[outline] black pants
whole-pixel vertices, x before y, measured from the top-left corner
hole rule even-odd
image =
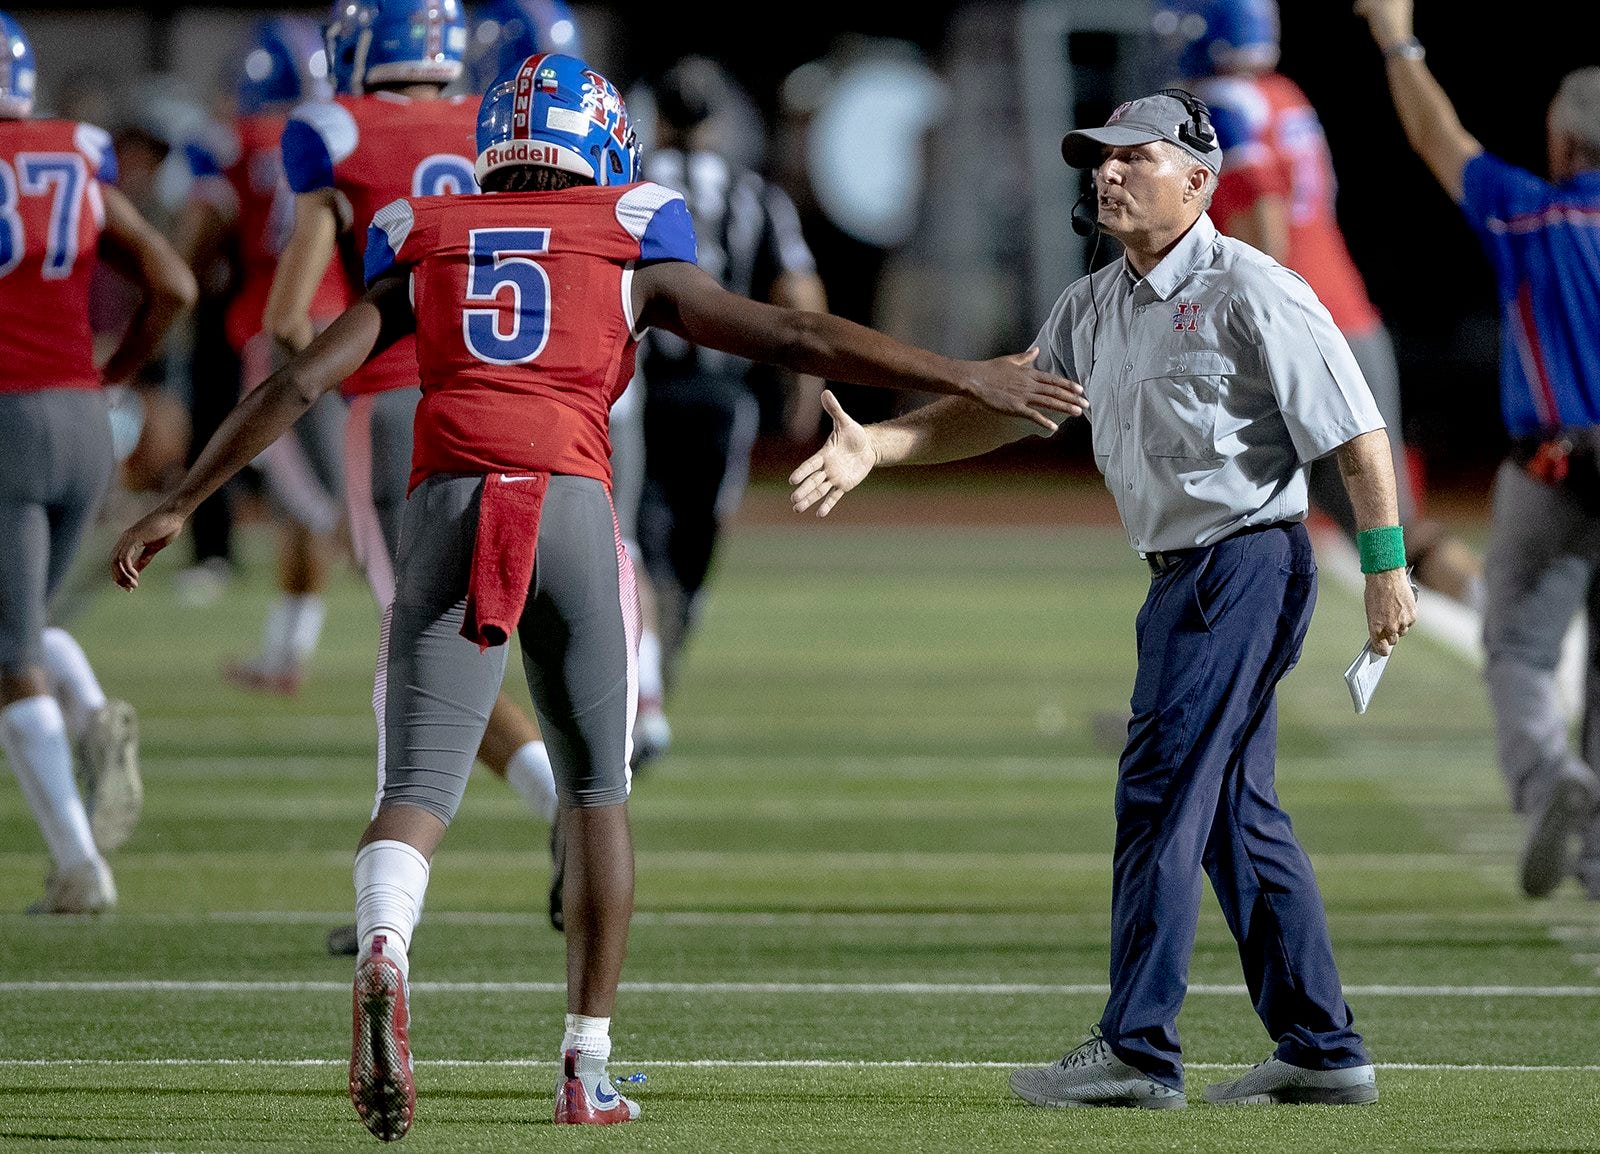
[[[645,479],[638,513],[638,537],[644,565],[659,597],[664,660],[669,680],[678,650],[691,626],[712,568],[722,527],[740,506],[748,476],[749,455],[759,426],[759,404],[742,376],[705,376],[696,378],[647,380],[645,392]]]

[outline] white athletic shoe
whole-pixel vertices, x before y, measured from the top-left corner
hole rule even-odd
[[[144,793],[138,762],[138,724],[135,709],[125,701],[112,699],[92,716],[84,733],[77,743],[76,766],[80,792],[89,816],[95,845],[103,855],[121,847],[130,837],[142,813]]]
[[[112,908],[117,902],[116,888],[108,866],[102,858],[94,858],[69,871],[52,871],[47,879],[45,895],[28,907],[28,914],[94,914]]]
[[[641,1114],[638,1103],[620,1094],[608,1073],[605,1060],[569,1049],[563,1053],[562,1068],[556,1083],[554,1121],[558,1124],[605,1125],[635,1121]]]
[[[1370,1064],[1331,1070],[1315,1070],[1295,1066],[1271,1056],[1239,1078],[1205,1087],[1203,1094],[1207,1102],[1225,1105],[1284,1104],[1356,1105],[1376,1102],[1378,1098],[1374,1067]]]

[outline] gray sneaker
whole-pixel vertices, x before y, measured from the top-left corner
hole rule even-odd
[[[1600,781],[1589,767],[1578,761],[1569,761],[1551,788],[1543,803],[1532,815],[1520,862],[1520,885],[1527,896],[1537,898],[1549,896],[1571,869],[1569,843],[1600,803]]]
[[[130,837],[142,813],[144,793],[138,762],[138,733],[137,714],[129,702],[113,699],[92,715],[76,749],[77,775],[96,848],[104,855],[121,847]]]
[[[1010,1088],[1017,1096],[1034,1105],[1044,1107],[1134,1107],[1154,1109],[1184,1108],[1187,1100],[1183,1092],[1161,1084],[1116,1057],[1096,1027],[1090,1038],[1049,1067],[1016,1069],[1009,1077]]]
[[[1374,1066],[1370,1064],[1331,1070],[1316,1070],[1298,1067],[1272,1057],[1255,1066],[1241,1077],[1206,1087],[1203,1092],[1206,1102],[1225,1105],[1288,1104],[1350,1105],[1374,1103],[1378,1100]]]

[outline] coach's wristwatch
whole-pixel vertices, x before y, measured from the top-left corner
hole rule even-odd
[[[1425,49],[1419,40],[1413,35],[1381,49],[1385,61],[1397,58],[1419,60],[1425,58]]]

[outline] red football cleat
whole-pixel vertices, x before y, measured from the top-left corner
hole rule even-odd
[[[579,1053],[575,1050],[566,1050],[563,1056],[563,1075],[556,1089],[554,1122],[558,1124],[582,1124],[601,1125],[626,1122],[639,1118],[639,1105],[619,1093],[607,1074],[604,1060]]]
[[[358,964],[353,989],[353,1037],[348,1089],[355,1110],[371,1133],[382,1141],[394,1141],[404,1137],[413,1122],[415,1093],[408,1039],[408,1003],[405,979],[397,965],[384,955],[385,935],[376,935],[370,956]]]
[[[270,670],[262,665],[257,659],[225,662],[222,672],[223,679],[232,686],[246,691],[288,697],[297,695],[300,687],[301,675],[299,669]]]

